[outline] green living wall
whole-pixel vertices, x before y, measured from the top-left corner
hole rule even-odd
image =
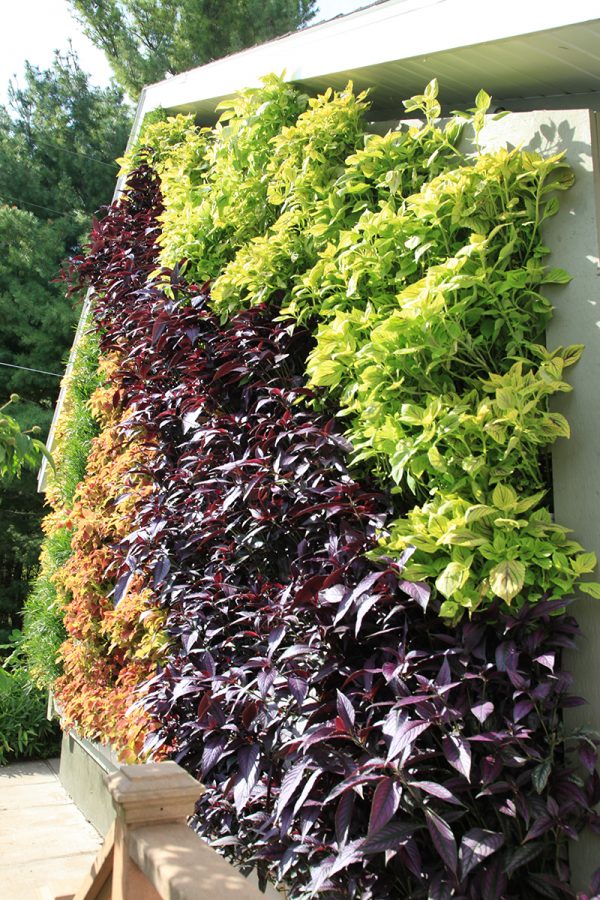
[[[193,826],[239,865],[256,868],[261,879],[285,882],[291,897],[522,898],[572,896],[566,843],[587,826],[599,829],[595,735],[564,732],[563,710],[578,703],[560,659],[579,634],[569,607],[575,589],[600,598],[600,585],[586,579],[597,563],[552,516],[550,448],[570,427],[550,406],[583,347],[545,348],[544,331],[553,313],[544,286],[570,280],[565,270],[547,267],[542,228],[573,181],[566,160],[516,149],[485,152],[477,146],[490,98],[480,91],[473,108],[441,123],[436,82],[404,105],[416,122],[380,137],[364,130],[368,97],[348,89],[311,99],[273,76],[227,103],[215,129],[200,128],[185,115],[149,124],[124,164],[127,188],[92,234],[89,253],[72,261],[73,289],[93,287],[93,320],[103,362],[91,403],[101,430],[91,444],[86,477],[68,498],[70,558],[52,574],[68,630],[55,689],[66,721],[89,737],[111,742],[125,759],[174,757],[206,784]],[[464,128],[474,140],[472,151],[462,149]]]

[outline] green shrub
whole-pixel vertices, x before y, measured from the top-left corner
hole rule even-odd
[[[24,670],[20,669],[11,672],[0,667],[0,766],[21,759],[45,759],[58,753],[60,736],[58,724],[47,719],[47,694],[33,684]]]
[[[71,555],[71,530],[65,527],[50,531],[43,543],[40,561],[40,570],[27,599],[24,612],[24,638],[23,648],[30,677],[38,687],[49,688],[61,670],[57,660],[57,652],[66,635],[63,623],[62,608],[53,579],[55,574]]]
[[[30,677],[39,688],[49,688],[61,671],[57,659],[58,650],[65,637],[62,607],[54,582],[54,576],[71,554],[71,528],[67,521],[78,484],[84,479],[91,442],[99,430],[89,405],[89,399],[102,380],[98,370],[99,354],[98,337],[95,332],[87,331],[79,341],[72,371],[67,377],[65,397],[62,415],[56,431],[54,452],[55,470],[49,473],[47,495],[54,510],[43,524],[46,535],[41,548],[40,568],[24,606],[24,639],[22,648]]]

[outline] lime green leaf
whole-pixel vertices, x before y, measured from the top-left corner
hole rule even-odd
[[[535,494],[519,500],[515,507],[515,512],[519,514],[525,512],[538,504],[545,495],[546,491],[540,491]]]
[[[465,522],[468,524],[488,517],[495,512],[495,508],[482,504],[477,504],[468,508],[465,513]]]
[[[572,570],[578,575],[591,572],[596,568],[597,560],[595,553],[591,552],[587,552],[579,555],[572,560]]]
[[[442,604],[440,608],[439,613],[440,617],[444,619],[454,619],[454,618],[460,610],[462,608],[455,601],[451,600],[445,600]]]
[[[524,564],[517,560],[507,560],[500,563],[493,568],[489,575],[489,581],[492,592],[508,603],[520,592],[523,586],[526,570]]]
[[[487,112],[491,103],[491,97],[486,91],[482,89],[478,93],[475,100],[475,106],[477,110],[483,112]]]
[[[547,284],[567,284],[572,280],[572,276],[562,268],[555,267],[547,271],[542,279],[542,283]]]
[[[566,347],[562,354],[562,357],[565,367],[575,364],[580,358],[585,348],[583,344],[574,344]]]
[[[463,587],[468,578],[470,569],[465,564],[458,562],[450,562],[437,578],[435,583],[436,587],[441,594],[449,599],[452,595]]]
[[[583,592],[591,596],[595,599],[600,599],[600,583],[596,582],[580,582],[578,585],[578,589]]]
[[[492,496],[492,501],[495,507],[505,512],[513,512],[516,508],[518,500],[516,492],[509,486],[498,484],[494,489]]]

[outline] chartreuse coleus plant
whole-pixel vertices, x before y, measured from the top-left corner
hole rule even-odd
[[[271,74],[263,79],[261,88],[243,90],[231,100],[223,101],[217,108],[223,111],[214,130],[194,127],[192,116],[181,116],[147,126],[144,139],[122,163],[125,171],[151,156],[153,166],[160,175],[165,207],[161,217],[162,226],[160,263],[170,267],[183,262],[188,280],[201,283],[216,277],[238,249],[254,237],[263,234],[276,216],[276,210],[267,199],[269,183],[267,170],[272,151],[272,140],[305,109],[308,98],[276,76]]]
[[[370,461],[382,480],[391,479],[399,491],[411,491],[417,503],[381,541],[381,552],[393,557],[415,547],[406,575],[419,580],[432,580],[445,600],[439,613],[452,622],[499,597],[509,605],[569,595],[575,587],[600,597],[600,586],[580,579],[596,567],[595,557],[569,538],[568,530],[554,523],[548,507],[548,448],[557,438],[570,436],[567,420],[550,410],[548,400],[558,392],[571,390],[562,373],[580,357],[581,346],[547,350],[541,342],[552,311],[542,286],[570,280],[564,270],[545,267],[541,231],[544,221],[558,210],[557,192],[572,184],[572,173],[560,155],[546,159],[519,149],[476,153],[433,178],[399,207],[384,200],[378,212],[365,211],[354,227],[342,232],[304,277],[286,311],[302,320],[317,315],[320,322],[307,368],[311,385],[325,387],[339,402],[358,461]],[[473,123],[478,134],[488,97],[480,95]]]
[[[411,106],[424,114],[425,122],[384,136],[365,135],[364,114],[368,106],[365,92],[355,96],[351,84],[341,93],[330,91],[308,102],[310,106],[291,127],[285,128],[273,142],[273,152],[268,167],[268,200],[280,209],[279,217],[267,233],[243,247],[213,285],[212,306],[224,317],[244,306],[252,306],[268,300],[279,292],[290,293],[302,275],[316,263],[319,253],[338,237],[340,232],[354,224],[363,211],[378,209],[385,199],[394,209],[428,177],[444,168],[444,160],[457,154],[455,144],[461,130],[459,120],[453,119],[442,128],[435,123],[440,110],[434,86]]]

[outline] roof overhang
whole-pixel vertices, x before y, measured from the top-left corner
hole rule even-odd
[[[387,0],[202,66],[147,87],[143,95],[143,114],[160,106],[172,112],[194,112],[207,125],[215,120],[215,105],[244,87],[258,85],[261,76],[273,71],[315,93],[331,86],[340,89],[351,79],[359,90],[370,88],[374,119],[398,114],[400,100],[421,90],[432,77],[438,77],[442,102],[449,107],[470,101],[479,88],[485,88],[498,102],[514,98],[544,98],[597,92],[600,101],[600,8],[597,0],[573,0],[569,3],[549,3],[545,0],[507,0],[493,10],[483,9],[481,0]]]

